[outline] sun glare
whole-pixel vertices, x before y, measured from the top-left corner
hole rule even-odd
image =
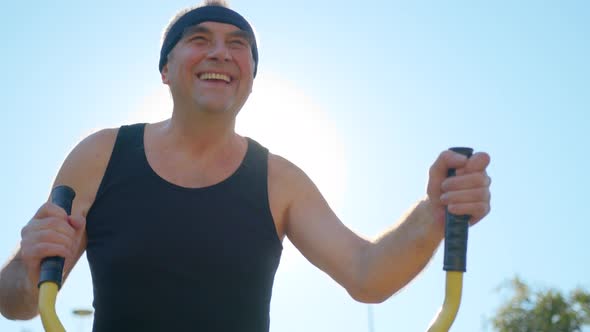
[[[244,108],[238,117],[236,130],[241,134],[255,139],[265,146],[273,153],[288,159],[302,169],[315,183],[333,209],[337,212],[342,203],[347,181],[347,165],[344,145],[334,124],[329,118],[328,113],[324,111],[300,90],[291,83],[272,75],[261,74],[257,77],[254,85],[253,92]],[[280,268],[281,272],[296,270],[298,266],[306,264],[306,260],[293,246],[289,241],[285,241],[283,255]]]
[[[272,153],[280,155],[291,161],[307,173],[316,184],[331,205],[336,208],[340,204],[346,185],[346,163],[344,147],[341,141],[336,127],[325,112],[299,89],[292,84],[273,76],[262,75],[256,79],[253,92],[248,102],[238,117],[236,130],[241,134],[255,139],[267,147]]]
[[[299,89],[291,83],[274,76],[261,73],[255,80],[253,92],[248,101],[238,116],[236,130],[239,134],[253,138],[268,148],[273,153],[283,156],[305,171],[316,184],[333,208],[337,209],[341,203],[343,194],[346,188],[346,165],[345,150],[336,127],[325,112]],[[130,123],[139,122],[157,122],[169,117],[172,107],[168,91],[164,86],[143,100],[135,112],[131,112],[126,121]]]
[[[236,130],[239,134],[253,138],[265,146],[273,153],[288,159],[302,169],[314,182],[336,212],[341,207],[347,181],[347,165],[344,145],[340,139],[337,129],[327,112],[323,110],[293,84],[272,75],[260,73],[255,80],[253,91],[248,101],[238,116],[236,123]],[[156,122],[167,118],[170,114],[172,107],[168,91],[165,86],[144,99],[136,111],[131,113],[128,122]],[[304,260],[287,241],[283,255],[282,269],[295,266]]]

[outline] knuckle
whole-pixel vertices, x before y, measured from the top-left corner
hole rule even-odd
[[[21,229],[21,237],[23,237],[34,231],[37,228],[41,221],[41,219],[38,219],[34,217],[25,224]]]
[[[454,187],[453,185],[456,180],[458,179],[454,178],[445,178],[441,183],[441,190],[444,191],[448,191],[453,189]]]
[[[488,196],[487,191],[484,189],[479,189],[481,190],[477,190],[476,199],[479,201],[486,201]]]
[[[443,165],[448,164],[448,160],[452,154],[452,152],[448,150],[444,150],[439,153],[439,154],[435,161],[431,166],[429,170],[429,174],[432,175],[438,175],[438,173],[442,167]]]
[[[53,217],[60,218],[62,219],[67,217],[67,215],[63,209],[59,206],[53,203],[49,202],[46,203],[46,210],[47,215]]]
[[[477,206],[477,211],[478,215],[482,216],[487,214],[488,209],[488,205],[484,203],[479,203]]]
[[[462,155],[456,152],[450,150],[446,150],[441,153],[440,157],[442,161],[443,161],[445,165],[457,164],[460,159]]]
[[[31,250],[28,244],[26,243],[22,243],[21,241],[21,253],[20,255],[23,260],[26,261],[31,257]]]
[[[477,174],[477,179],[476,181],[478,185],[482,187],[486,187],[488,184],[488,180],[486,175],[482,173],[478,173],[480,174]]]
[[[38,236],[38,231],[34,229],[28,228],[23,230],[21,233],[21,245],[27,245],[30,243],[35,241]]]
[[[38,217],[51,214],[53,204],[49,202],[45,202],[40,206],[35,215],[37,217]]]
[[[54,204],[48,201],[44,202],[41,206],[41,209],[50,209]]]
[[[52,202],[47,202],[48,206],[48,208],[52,210],[52,212],[56,213],[60,213],[59,212],[61,208],[56,204]]]
[[[491,161],[491,156],[486,152],[479,152],[478,155],[480,155],[484,162],[487,167]]]
[[[44,203],[44,208],[48,210],[55,211],[57,206],[56,204],[50,201],[48,201]]]
[[[39,214],[44,212],[49,208],[49,204],[51,203],[48,202],[44,202],[38,209],[36,214]]]
[[[22,239],[26,238],[29,232],[30,224],[30,223],[21,228],[21,233],[20,231],[21,239]]]
[[[428,173],[430,177],[433,177],[437,172],[436,173],[437,167],[436,169],[436,164],[434,164],[430,166]]]

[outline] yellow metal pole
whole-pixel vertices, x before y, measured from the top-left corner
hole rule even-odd
[[[58,291],[58,286],[55,282],[47,282],[41,283],[39,293],[39,310],[43,326],[46,332],[65,332],[65,329],[61,323],[56,313],[55,308],[56,299]]]
[[[446,278],[445,299],[443,305],[435,319],[431,324],[427,331],[430,332],[445,332],[449,330],[454,321],[460,305],[462,290],[463,272],[449,271],[446,274]]]
[[[56,313],[55,307],[57,294],[61,286],[64,262],[64,257],[46,257],[41,263],[41,272],[39,282],[39,301],[38,306],[43,326],[46,332],[66,332]],[[58,186],[52,190],[51,197],[51,201],[65,210],[69,216],[71,213],[72,203],[75,196],[75,192],[72,188],[65,186]]]
[[[446,273],[445,299],[442,307],[428,329],[427,332],[448,332],[455,319],[460,305],[462,290],[463,278],[463,274],[466,270],[466,261],[467,243],[469,223],[470,216],[465,215],[459,216],[450,214],[447,209],[445,219],[445,235],[444,268]],[[474,153],[472,148],[451,148],[451,150],[469,157]],[[455,169],[448,169],[448,177],[455,176]]]

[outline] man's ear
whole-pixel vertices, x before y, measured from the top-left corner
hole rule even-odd
[[[164,84],[168,84],[169,83],[168,76],[168,64],[165,64],[162,69],[161,73],[161,77],[162,81]]]

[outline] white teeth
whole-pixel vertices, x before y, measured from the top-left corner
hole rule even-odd
[[[204,73],[199,76],[199,79],[204,80],[223,80],[228,83],[230,83],[231,79],[228,75],[216,73]]]

